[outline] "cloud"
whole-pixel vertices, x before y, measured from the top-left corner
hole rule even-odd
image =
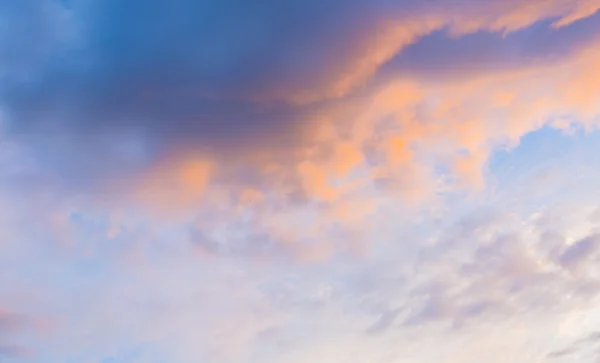
[[[559,263],[564,266],[568,268],[575,268],[587,259],[592,257],[596,250],[598,246],[598,236],[589,236],[582,240],[576,242],[568,247],[559,257]]]
[[[566,348],[549,353],[548,357],[554,359],[560,359],[560,358],[572,356],[578,353],[589,348],[597,345],[600,338],[600,334],[597,332],[592,332],[582,338],[578,339]]]
[[[19,346],[7,345],[1,345],[0,343],[0,356],[2,356],[10,358],[16,358],[24,356],[27,354],[27,350]]]
[[[455,35],[506,32],[514,32],[546,19],[555,19],[560,27],[549,36],[545,27],[526,34],[515,33],[502,41],[496,36],[500,48],[530,37],[556,46],[555,52],[565,51],[553,42],[558,38],[570,43],[576,36],[579,43],[593,31],[593,22],[575,29],[579,21],[593,15],[598,2],[525,1],[467,3],[417,2],[406,1],[393,4],[384,1],[295,5],[264,1],[250,7],[236,1],[225,8],[216,2],[194,3],[182,0],[166,5],[160,2],[133,2],[124,7],[117,1],[84,1],[60,2],[28,0],[20,5],[6,5],[7,34],[22,34],[15,28],[33,18],[41,28],[22,33],[35,41],[6,36],[1,39],[6,60],[2,62],[1,105],[11,134],[42,153],[37,156],[71,188],[79,181],[80,187],[105,183],[107,178],[121,186],[156,163],[191,154],[212,159],[217,166],[231,165],[243,156],[260,154],[258,171],[273,160],[297,166],[305,189],[319,198],[331,199],[335,195],[317,175],[314,162],[303,160],[304,148],[314,142],[316,129],[338,104],[331,99],[342,99],[342,108],[360,108],[367,105],[347,106],[384,64],[402,74],[402,64],[395,65],[392,59],[410,51],[409,45],[437,37],[445,43],[456,42],[445,35],[444,29]],[[364,145],[353,145],[341,139],[336,154],[340,174],[364,158]],[[476,170],[486,158],[485,152],[469,150],[476,155],[457,161],[454,167],[476,185],[481,182]],[[410,188],[389,175],[380,177],[403,189]],[[335,126],[347,132],[349,120],[334,119]],[[447,66],[455,73],[465,66],[448,60]],[[436,58],[434,50],[425,50],[427,58]],[[515,51],[517,57],[526,56],[522,47]],[[483,56],[491,54],[486,48],[477,50]],[[403,138],[408,148],[415,140]],[[468,131],[478,127],[467,123]],[[422,97],[435,97],[429,92]],[[389,174],[381,169],[377,174]]]
[[[436,80],[447,78],[457,78],[474,73],[481,74],[503,70],[518,69],[527,66],[533,66],[559,60],[567,55],[579,51],[595,38],[599,27],[596,15],[576,22],[563,29],[549,31],[549,25],[552,21],[542,20],[530,26],[505,35],[490,31],[481,31],[450,38],[445,30],[438,30],[427,35],[397,54],[381,68],[375,78],[387,78],[400,74],[417,74],[421,79]]]
[[[25,319],[17,314],[9,312],[4,309],[0,309],[0,329],[3,331],[9,331],[16,330],[24,326]]]
[[[35,347],[40,357],[18,357],[25,362],[123,360],[193,362],[387,360],[439,361],[451,356],[462,362],[483,361],[490,351],[507,352],[497,341],[507,341],[516,357],[530,357],[530,337],[553,335],[563,316],[595,305],[600,290],[594,265],[598,232],[595,148],[587,144],[588,153],[542,162],[535,154],[558,155],[556,140],[580,127],[590,132],[598,125],[600,91],[597,1],[400,1],[302,2],[260,1],[251,5],[235,0],[225,4],[214,1],[57,1],[28,0],[0,6],[0,99],[2,130],[0,145],[0,298],[10,297],[26,316],[57,316],[56,332],[42,341],[14,313],[0,314],[0,335],[11,335],[11,342],[0,341],[0,353],[15,354],[17,347]],[[555,137],[547,148],[533,139],[550,133]],[[462,353],[457,351],[475,340],[479,347]]]
[[[80,302],[74,311],[64,300],[58,304],[70,318],[61,331],[66,342],[56,346],[53,352],[58,356],[79,357],[92,350],[94,356],[125,356],[125,351],[142,342],[152,341],[160,350],[158,356],[176,357],[185,362],[205,358],[236,362],[260,353],[276,358],[294,352],[312,351],[315,357],[326,356],[318,349],[323,344],[333,344],[365,334],[376,336],[374,342],[358,344],[357,351],[370,348],[365,345],[388,339],[395,341],[404,334],[428,334],[444,341],[444,326],[449,326],[456,336],[476,334],[479,328],[490,324],[500,326],[514,317],[534,315],[554,319],[554,312],[583,309],[593,303],[598,290],[590,295],[578,290],[586,281],[593,280],[593,273],[587,265],[578,276],[564,274],[565,269],[544,254],[544,241],[538,239],[552,224],[538,229],[526,223],[527,217],[499,211],[487,218],[471,219],[470,223],[453,222],[440,233],[440,239],[430,245],[419,239],[402,240],[398,238],[382,246],[367,259],[338,261],[337,265],[307,265],[297,268],[282,259],[277,263],[253,265],[252,260],[231,258],[245,254],[244,250],[231,250],[232,245],[209,251],[220,255],[218,259],[198,259],[186,249],[181,249],[183,236],[169,234],[168,249],[160,247],[147,255],[147,263],[139,265],[115,265],[108,274],[108,283],[88,285],[75,296],[68,297]],[[262,332],[276,329],[271,341]],[[463,233],[454,241],[453,228]],[[475,216],[483,214],[480,209],[474,209]],[[80,333],[88,331],[95,335],[90,336]],[[417,250],[416,254],[411,253],[410,246]],[[81,284],[88,279],[80,276]]]
[[[364,332],[369,335],[377,335],[384,332],[391,327],[395,320],[398,313],[397,311],[391,311],[387,312],[384,312],[378,320],[370,327]]]
[[[104,212],[79,211],[66,221],[79,233],[73,244],[59,253],[51,249],[25,258],[28,275],[17,273],[11,285],[2,282],[0,292],[18,282],[41,295],[27,300],[43,302],[44,308],[59,319],[52,335],[28,343],[39,355],[18,359],[28,363],[54,359],[91,360],[109,359],[170,360],[193,363],[199,359],[239,362],[259,358],[263,361],[307,361],[341,356],[356,360],[396,354],[400,358],[416,357],[425,362],[435,361],[435,355],[462,354],[460,362],[476,362],[489,355],[490,349],[511,351],[515,358],[530,357],[531,348],[521,346],[527,342],[553,338],[564,317],[595,305],[598,289],[590,289],[596,280],[593,265],[582,261],[578,275],[572,274],[546,253],[548,230],[564,238],[556,238],[556,246],[560,254],[569,248],[568,244],[594,235],[593,213],[597,210],[577,203],[572,211],[555,201],[552,208],[531,204],[516,193],[525,186],[527,196],[540,187],[534,175],[504,185],[513,190],[475,202],[465,199],[451,204],[451,213],[443,212],[441,225],[413,210],[405,210],[398,199],[388,198],[383,208],[377,199],[366,238],[376,239],[372,251],[364,258],[339,256],[316,263],[295,264],[278,248],[269,251],[270,264],[257,257],[266,251],[254,243],[264,236],[248,234],[258,225],[253,219],[226,220],[221,209],[212,207],[198,215],[197,225],[189,226],[167,220],[148,220],[135,214],[106,216]],[[304,231],[303,214],[294,214],[285,207],[273,225],[298,224],[297,230]],[[573,158],[567,165],[551,164],[575,179]],[[102,236],[114,226],[120,226],[122,235],[112,240]],[[131,245],[138,250],[137,260],[120,259]],[[463,348],[476,338],[484,352]],[[318,238],[327,237],[328,229],[316,229],[311,233]],[[578,187],[591,207],[597,203],[584,189]],[[203,249],[210,258],[198,258],[197,249]],[[573,227],[584,220],[585,225],[576,234]],[[540,347],[544,354],[559,345]],[[330,226],[338,216],[322,223],[321,227]],[[514,150],[516,159],[528,148]],[[502,336],[505,348],[496,346]],[[515,195],[519,203],[509,203]],[[37,309],[23,305],[24,311]],[[394,343],[400,340],[407,343],[400,346]],[[294,251],[296,246],[282,244]]]
[[[30,321],[26,317],[3,308],[0,305],[0,357],[16,358],[25,356],[29,354],[29,350],[22,346],[17,344],[10,344],[11,337],[18,335],[23,330],[30,328]]]
[[[490,155],[499,150],[516,146],[522,137],[547,125],[564,129],[571,122],[592,128],[598,115],[595,65],[598,59],[595,15],[551,30],[550,23],[577,14],[582,7],[557,1],[499,5],[483,2],[465,9],[462,3],[421,5],[409,2],[394,5],[357,2],[350,6],[309,4],[300,6],[303,16],[290,23],[280,36],[292,39],[287,44],[272,40],[272,32],[259,33],[259,27],[277,27],[294,6],[265,3],[246,11],[229,12],[215,4],[178,2],[168,5],[152,3],[139,15],[136,2],[121,8],[114,2],[90,1],[63,6],[48,2],[48,10],[34,14],[28,6],[10,8],[11,17],[48,16],[48,23],[63,30],[37,34],[58,39],[63,46],[52,48],[25,80],[6,66],[2,102],[9,126],[3,136],[31,153],[36,165],[8,176],[17,195],[31,195],[23,189],[54,190],[66,203],[83,195],[106,208],[128,209],[131,205],[156,213],[160,219],[188,223],[201,215],[190,238],[202,253],[251,256],[291,256],[303,261],[323,261],[338,253],[367,255],[372,243],[365,242],[372,218],[384,199],[393,196],[412,206],[426,205],[442,193],[462,188],[483,190],[488,182],[486,172]],[[48,222],[62,241],[73,240],[77,234],[68,221],[70,211],[60,210]],[[482,43],[493,39],[501,55],[514,48],[514,64],[505,67],[502,60],[491,59],[495,51],[468,44],[475,39]],[[445,58],[447,67],[432,63],[429,67],[440,69],[440,76],[427,78],[409,64],[423,64],[422,58]],[[222,47],[198,53],[190,43],[213,44],[209,34],[198,40],[192,35],[213,27]],[[363,81],[348,81],[348,89],[333,96],[322,89],[332,79],[353,79],[357,73]],[[306,64],[284,55],[296,46],[318,58]],[[447,59],[442,45],[466,49],[455,59]],[[374,59],[361,60],[359,47],[374,47]],[[308,31],[298,32],[307,19],[323,19]],[[162,31],[153,26],[169,11],[172,15]],[[295,72],[276,73],[279,67],[297,69],[299,76],[290,81]],[[256,43],[241,40],[256,28]],[[232,236],[226,226],[244,229],[242,235]],[[299,102],[296,96],[303,92],[316,99]],[[541,41],[539,50],[523,48],[535,40]],[[347,53],[329,44],[348,45]],[[334,21],[325,21],[330,13],[339,12]],[[482,66],[468,71],[462,70],[472,63]],[[330,62],[343,73],[329,72]],[[42,218],[49,210],[37,211]],[[526,62],[531,57],[542,61]]]

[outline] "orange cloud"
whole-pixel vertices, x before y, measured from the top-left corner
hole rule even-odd
[[[600,8],[600,0],[509,0],[505,1],[491,1],[469,2],[467,6],[455,6],[451,3],[434,6],[424,6],[412,11],[386,14],[380,18],[375,20],[373,25],[364,30],[363,34],[354,36],[354,48],[350,51],[340,51],[339,54],[344,54],[345,58],[336,63],[336,69],[328,70],[318,86],[289,92],[281,91],[271,94],[267,98],[285,98],[296,104],[304,104],[343,97],[358,89],[375,74],[378,69],[408,46],[415,43],[421,38],[433,32],[447,27],[451,35],[458,36],[483,31],[501,32],[505,35],[528,27],[539,21],[552,18],[559,18],[552,25],[557,29],[594,15]]]
[[[298,172],[305,191],[311,196],[330,202],[334,200],[337,196],[337,192],[328,182],[326,173],[318,166],[313,163],[308,161],[303,161],[298,167]]]
[[[341,141],[336,147],[335,153],[333,159],[333,163],[336,171],[339,176],[345,176],[363,161],[363,156],[361,152],[351,143],[347,141]]]
[[[522,136],[551,122],[559,116],[566,116],[587,127],[591,125],[600,113],[600,74],[596,65],[600,63],[600,48],[597,43],[592,43],[582,51],[564,57],[562,61],[487,74],[476,73],[456,79],[442,80],[438,82],[402,78],[394,79],[367,97],[360,99],[357,105],[354,99],[349,99],[348,110],[359,110],[353,119],[339,119],[337,124],[350,130],[355,149],[364,149],[371,145],[371,150],[377,153],[379,149],[385,157],[372,170],[387,170],[384,174],[394,174],[399,178],[410,179],[411,168],[417,163],[433,168],[436,163],[446,164],[469,185],[482,187],[484,167],[489,155],[497,148],[514,146]],[[378,131],[383,125],[388,125],[386,131]],[[345,115],[336,108],[335,114]]]
[[[184,210],[198,206],[204,196],[214,169],[214,163],[202,157],[192,156],[184,156],[177,159],[172,159],[159,164],[144,174],[134,186],[134,198],[137,202],[162,214]]]
[[[576,52],[545,63],[487,72],[461,72],[460,76],[436,79],[424,79],[411,75],[401,75],[371,86],[358,96],[350,96],[325,104],[306,115],[303,144],[298,148],[289,148],[280,153],[259,152],[229,164],[215,157],[182,154],[156,166],[136,185],[136,199],[169,214],[181,209],[203,208],[217,200],[220,208],[230,208],[231,221],[244,212],[252,216],[254,225],[303,260],[318,260],[335,252],[336,248],[323,226],[337,225],[341,229],[360,233],[382,195],[399,203],[417,205],[450,188],[479,190],[486,185],[486,164],[490,155],[500,148],[514,147],[524,135],[546,125],[563,127],[566,119],[589,128],[594,127],[600,114],[600,42],[591,42]],[[572,10],[548,10],[545,5],[536,3],[529,8],[518,8],[525,13],[499,21],[511,29],[544,14],[568,16]],[[233,166],[252,169],[253,175],[247,179],[230,172]],[[305,199],[318,202],[305,205]],[[292,215],[282,214],[282,210],[291,211]]]
[[[567,14],[551,25],[555,28],[559,28],[573,23],[579,20],[592,16],[600,10],[600,1],[596,0],[587,0],[589,1],[571,2],[573,7],[570,13]]]
[[[372,181],[383,180],[415,196],[433,192],[436,166],[446,166],[465,185],[480,187],[484,184],[484,167],[490,154],[497,148],[514,146],[522,136],[560,117],[568,116],[583,124],[590,125],[599,113],[600,74],[596,66],[600,61],[598,44],[593,43],[581,52],[565,56],[563,61],[486,74],[478,73],[437,81],[403,77],[393,79],[361,98],[346,98],[317,114],[310,115],[314,138],[304,152],[290,155],[283,161],[265,156],[256,160],[264,171],[270,168],[269,178],[264,180],[269,195],[279,199],[293,191],[296,181],[307,197],[330,203],[342,203],[344,198],[369,186]],[[187,204],[199,200],[210,186],[209,179],[216,162],[186,158],[166,167],[158,168],[146,178],[141,189],[149,198],[160,198],[169,205]],[[243,200],[263,199],[254,188],[242,182],[236,183]],[[357,180],[348,173],[354,170],[361,170]]]

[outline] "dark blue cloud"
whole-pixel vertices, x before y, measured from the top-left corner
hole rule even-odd
[[[110,149],[113,136],[134,135],[142,137],[151,155],[160,155],[184,148],[205,148],[219,154],[236,153],[258,146],[284,145],[290,148],[298,141],[303,122],[319,105],[296,107],[280,101],[258,102],[254,99],[266,93],[283,95],[296,90],[311,90],[325,80],[335,78],[341,61],[354,51],[356,37],[371,25],[380,9],[374,3],[361,0],[301,1],[262,0],[258,1],[223,0],[73,0],[69,1],[25,0],[20,2],[0,1],[0,16],[3,26],[0,41],[0,105],[12,136],[22,138],[42,151],[44,163],[79,173],[94,171],[97,176],[109,169],[126,169],[132,167]]]
[[[1,0],[0,5],[0,79],[4,88],[7,79],[23,79],[29,77],[45,61],[46,57],[60,47],[60,43],[68,38],[67,33],[69,27],[64,24],[66,14],[65,9],[55,2],[46,0],[29,0],[17,1]]]
[[[6,75],[0,88],[3,103],[16,128],[26,130],[42,121],[60,118],[61,125],[90,132],[116,126],[138,128],[155,133],[194,136],[205,142],[213,141],[252,131],[266,132],[289,120],[289,110],[280,105],[269,105],[259,108],[256,104],[238,100],[274,91],[314,87],[334,71],[334,64],[353,48],[347,37],[361,28],[361,17],[368,8],[365,1],[304,2],[264,0],[250,3],[242,1],[137,0],[73,1],[62,9],[69,14],[59,26],[71,30],[64,37],[70,40],[48,51],[43,45],[47,37],[45,28],[27,29],[24,40],[17,30],[25,23],[38,23],[57,14],[40,14],[32,0],[26,0],[29,5],[11,9],[9,32],[15,31],[15,38],[6,44],[3,59],[14,59],[2,68]],[[28,77],[16,77],[16,65],[24,60],[39,60],[44,53],[43,64],[28,68]]]
[[[441,77],[459,77],[469,73],[514,68],[520,68],[562,59],[597,38],[600,31],[600,13],[561,28],[555,29],[551,26],[555,19],[541,21],[529,27],[504,35],[498,32],[480,31],[459,37],[450,37],[446,29],[440,29],[424,37],[418,42],[408,47],[382,67],[377,78],[385,79],[398,74],[408,74],[439,79]]]
[[[0,107],[12,137],[21,138],[42,152],[43,164],[65,169],[66,174],[78,173],[96,179],[111,170],[129,169],[133,167],[120,152],[114,151],[115,136],[133,135],[143,140],[146,154],[139,167],[149,159],[188,148],[202,148],[217,154],[242,154],[251,148],[278,146],[291,149],[301,141],[306,122],[322,105],[318,103],[300,107],[281,101],[292,93],[315,91],[345,75],[352,61],[369,55],[362,54],[363,46],[378,36],[378,24],[384,19],[397,21],[446,3],[441,1],[339,0],[324,1],[268,0],[249,1],[235,0],[0,0]],[[489,36],[479,34],[449,43],[443,33],[436,33],[388,64],[393,71],[436,68],[440,65],[433,58],[443,58],[449,67],[460,67],[464,58],[491,58],[494,54],[537,53],[525,48],[508,51],[516,42],[509,37],[505,42],[495,36],[491,45]],[[530,37],[542,36],[544,45],[552,37],[536,27]],[[573,38],[568,32],[563,43]],[[451,4],[459,8],[463,1]]]

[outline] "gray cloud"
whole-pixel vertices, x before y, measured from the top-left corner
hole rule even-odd
[[[588,259],[592,257],[600,245],[600,235],[592,235],[578,241],[566,248],[558,258],[558,262],[563,266],[567,268],[575,268]]]
[[[565,348],[551,352],[548,355],[549,358],[558,359],[558,358],[569,357],[576,354],[580,353],[590,348],[597,347],[600,342],[600,332],[594,331],[583,337],[574,341],[570,345]]]
[[[384,312],[374,324],[365,331],[366,334],[371,335],[377,335],[383,333],[392,327],[399,313],[398,309],[393,311],[388,311]]]

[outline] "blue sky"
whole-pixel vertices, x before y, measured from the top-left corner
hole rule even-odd
[[[420,362],[595,362],[599,359],[600,227],[600,132],[600,40],[598,31],[600,0],[446,0],[257,1],[0,0],[0,363],[85,363]]]

